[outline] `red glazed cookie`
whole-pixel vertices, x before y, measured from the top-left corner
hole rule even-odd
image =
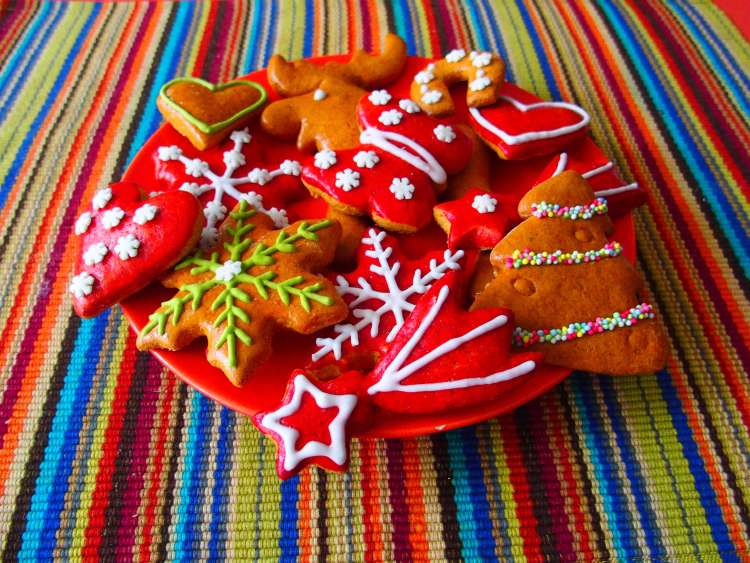
[[[585,135],[590,121],[590,116],[580,107],[571,103],[542,101],[511,84],[505,84],[502,89],[499,101],[491,106],[480,108],[469,108],[470,122],[482,139],[503,159],[518,160],[560,152],[567,146]]]
[[[448,248],[454,248],[478,249],[483,250],[492,248],[500,241],[510,225],[510,221],[501,208],[493,194],[477,189],[470,190],[460,199],[440,204],[434,208],[434,216],[437,223],[448,235]]]
[[[411,98],[428,114],[439,116],[453,113],[454,105],[449,89],[451,85],[461,82],[467,82],[467,104],[470,108],[486,106],[496,102],[504,79],[505,64],[499,56],[493,53],[472,51],[467,53],[464,49],[453,49],[444,58],[430,63],[414,76],[410,91]]]
[[[363,239],[359,252],[358,266],[353,272],[336,277],[337,290],[346,300],[350,310],[347,322],[334,326],[331,336],[317,338],[318,349],[313,355],[312,360],[337,360],[359,353],[377,355],[395,338],[396,334],[414,307],[418,296],[426,292],[433,283],[443,277],[447,272],[465,267],[464,252],[446,250],[442,253],[430,253],[419,260],[407,260],[401,253],[397,240],[383,231],[371,228]],[[370,367],[375,364],[370,360]]]
[[[568,368],[616,375],[639,374],[660,369],[666,361],[667,344],[665,336],[650,304],[642,301],[643,283],[633,266],[622,256],[619,243],[607,239],[612,225],[606,213],[606,202],[596,198],[592,189],[580,175],[574,172],[564,172],[531,189],[519,203],[519,214],[526,219],[509,233],[493,250],[491,258],[495,272],[494,278],[478,296],[473,306],[474,311],[489,307],[512,307],[518,326],[514,332],[514,343],[521,348],[542,352],[546,362]]]
[[[287,479],[312,464],[333,471],[346,471],[349,461],[349,449],[352,421],[360,400],[362,374],[355,371],[342,374],[332,382],[320,382],[300,369],[292,374],[283,398],[276,410],[257,413],[252,419],[257,428],[277,443],[277,474],[282,479]]]
[[[535,183],[538,184],[567,170],[571,170],[580,173],[593,189],[596,197],[603,197],[607,199],[609,214],[613,216],[619,216],[646,202],[646,192],[636,183],[627,183],[619,177],[612,161],[606,159],[599,149],[588,139],[584,139],[551,159],[547,166],[543,169]]]
[[[396,100],[386,90],[377,90],[362,98],[358,106],[357,115],[362,128],[361,145],[356,148],[343,151],[324,150],[317,153],[312,162],[304,167],[302,177],[305,184],[313,194],[322,196],[335,209],[348,214],[368,214],[383,228],[399,232],[414,232],[430,223],[435,202],[435,191],[444,187],[449,175],[460,171],[469,161],[472,148],[471,140],[462,130],[424,114],[412,100]]]
[[[406,46],[402,39],[393,34],[387,34],[382,54],[374,55],[361,51],[355,52],[348,63],[331,62],[324,65],[318,65],[303,60],[290,63],[279,55],[274,55],[269,62],[268,78],[275,91],[285,98],[271,103],[262,113],[261,122],[265,131],[280,138],[290,140],[296,138],[298,148],[305,152],[314,148],[336,150],[354,147],[359,143],[359,131],[355,114],[355,106],[367,90],[387,85],[400,75],[406,61]]]
[[[228,137],[231,131],[247,124],[261,109],[267,98],[266,90],[258,83],[245,80],[236,80],[222,84],[216,84],[193,77],[183,77],[172,80],[163,86],[157,99],[157,106],[167,122],[188,139],[197,149],[202,150],[216,145]]]
[[[143,288],[193,249],[200,234],[202,219],[199,202],[192,195],[182,192],[166,193],[144,200],[137,185],[121,181],[99,191],[93,196],[91,208],[79,216],[75,224],[74,231],[80,242],[76,273],[70,284],[74,309],[81,317],[92,317]]]
[[[270,355],[272,337],[281,327],[303,334],[310,334],[346,318],[347,308],[331,283],[325,278],[315,274],[332,261],[340,232],[340,225],[329,220],[301,221],[281,230],[272,230],[271,220],[253,209],[243,199],[222,226],[218,245],[204,253],[199,252],[181,262],[163,281],[164,285],[178,290],[175,296],[162,303],[139,334],[137,343],[140,350],[159,348],[178,351],[201,336],[207,336],[207,360],[223,371],[233,384],[241,386],[254,368]]]
[[[506,309],[488,309],[470,312],[465,312],[457,274],[452,272],[438,282],[420,299],[411,315],[399,331],[389,350],[368,377],[369,386],[367,392],[377,406],[390,411],[410,413],[439,412],[495,399],[534,371],[540,359],[538,354],[511,354],[512,313]]]

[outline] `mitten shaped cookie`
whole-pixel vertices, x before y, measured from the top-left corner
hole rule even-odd
[[[519,214],[526,219],[509,233],[492,251],[491,260],[494,267],[494,278],[477,297],[472,309],[491,307],[507,307],[513,310],[518,327],[514,330],[514,344],[520,348],[543,352],[546,362],[569,368],[616,375],[637,374],[657,370],[665,364],[667,347],[666,338],[650,304],[642,301],[643,282],[633,267],[621,254],[620,244],[607,238],[612,229],[605,200],[595,197],[592,189],[580,175],[574,172],[563,172],[529,191],[519,203]]]

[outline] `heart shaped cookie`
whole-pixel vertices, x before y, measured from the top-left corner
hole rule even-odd
[[[93,197],[90,209],[79,216],[74,227],[75,234],[80,240],[77,268],[70,285],[75,312],[83,317],[92,317],[144,287],[186,255],[197,244],[203,222],[200,204],[193,194],[183,191],[172,191],[144,200],[137,185],[121,181],[99,191]]]
[[[505,85],[496,104],[482,108],[469,108],[470,122],[482,139],[502,158],[508,160],[519,160],[559,152],[568,145],[586,134],[590,118],[587,112],[578,106],[570,103],[532,100],[530,95],[511,85]]]
[[[217,85],[194,77],[183,77],[171,80],[163,86],[157,100],[157,104],[164,118],[178,131],[190,140],[195,147],[201,150],[214,146],[226,138],[232,130],[243,126],[257,114],[267,99],[267,93],[261,85],[253,81],[237,80]]]

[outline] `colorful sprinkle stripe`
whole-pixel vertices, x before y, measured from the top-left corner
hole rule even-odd
[[[608,208],[606,198],[598,197],[592,202],[586,205],[570,206],[562,206],[558,204],[550,203],[544,201],[531,204],[532,216],[539,218],[560,218],[574,220],[580,219],[587,220],[599,215],[603,215],[608,213]]]
[[[505,257],[505,267],[517,269],[527,266],[568,265],[582,264],[600,261],[604,258],[609,258],[619,256],[622,251],[621,245],[617,242],[612,242],[606,244],[602,249],[595,250],[564,252],[560,250],[556,250],[551,252],[545,251],[536,252],[528,249],[520,250],[514,250],[511,256]]]
[[[750,554],[750,382],[750,178],[750,47],[714,3],[688,1],[576,0],[336,2],[27,3],[9,0],[0,8],[0,444],[0,548],[4,559],[51,560],[428,560],[740,561]],[[274,51],[291,58],[377,47],[388,29],[403,35],[411,53],[429,56],[460,48],[495,51],[508,61],[507,78],[545,98],[577,102],[592,114],[592,134],[628,181],[648,189],[648,207],[635,213],[639,266],[647,280],[647,297],[667,326],[673,352],[667,368],[654,377],[611,378],[577,374],[541,398],[504,417],[458,431],[408,440],[354,441],[349,475],[328,475],[312,470],[281,484],[275,476],[273,447],[248,421],[192,391],[135,348],[135,338],[117,309],[89,321],[72,316],[68,284],[74,272],[73,227],[95,191],[117,178],[162,120],[154,102],[163,83],[176,76],[192,75],[217,83],[265,66]]]
[[[584,322],[574,322],[560,328],[528,330],[520,327],[515,328],[513,334],[513,344],[519,347],[526,347],[538,344],[555,344],[618,329],[632,326],[641,321],[655,318],[652,306],[647,303],[642,303],[623,312],[616,312],[610,317],[598,317],[592,321]]]

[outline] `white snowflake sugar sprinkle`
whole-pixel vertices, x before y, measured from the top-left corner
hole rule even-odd
[[[442,142],[450,143],[456,138],[456,134],[452,127],[446,125],[440,124],[435,127],[433,131],[437,139]]]
[[[133,217],[133,221],[139,225],[143,225],[148,222],[154,219],[158,210],[158,208],[154,205],[146,203],[137,209],[136,210]]]
[[[314,155],[314,166],[320,169],[327,169],[336,164],[337,160],[336,153],[331,150],[325,149],[318,152]]]
[[[133,234],[128,234],[118,238],[117,242],[113,250],[118,257],[122,260],[127,260],[136,257],[141,243]]]
[[[360,173],[349,168],[336,173],[335,186],[341,188],[343,191],[348,192],[360,185]]]
[[[379,116],[378,121],[384,125],[391,126],[398,125],[401,121],[403,117],[403,113],[395,109],[383,111]]]
[[[368,97],[369,101],[374,105],[378,106],[385,105],[393,98],[386,90],[374,90]]]
[[[74,229],[75,235],[81,235],[87,231],[92,221],[92,214],[88,212],[83,212],[78,218],[75,223]]]
[[[101,209],[107,205],[111,199],[113,194],[111,188],[105,188],[97,191],[92,199],[92,205],[95,210]]]
[[[441,92],[437,90],[429,90],[424,92],[421,99],[424,103],[429,104],[433,104],[437,103],[441,100],[443,96]]]
[[[353,159],[356,165],[361,168],[366,168],[370,169],[374,167],[380,160],[378,156],[374,151],[370,150],[371,151],[360,151],[354,155]]]
[[[93,289],[94,279],[92,275],[85,271],[78,274],[72,278],[69,288],[70,292],[77,298],[80,299],[87,295],[91,294]]]
[[[475,196],[472,203],[472,207],[479,213],[483,214],[495,212],[497,203],[496,199],[488,194],[481,194]]]
[[[389,189],[394,195],[397,200],[408,200],[412,199],[415,189],[414,185],[405,177],[393,179]]]
[[[101,263],[108,252],[108,249],[105,244],[100,241],[89,246],[83,254],[84,263],[89,266],[96,264]]]
[[[104,212],[101,217],[101,222],[104,227],[109,230],[117,226],[121,221],[125,215],[125,213],[120,207],[115,207]]]
[[[421,110],[418,104],[412,100],[406,99],[401,99],[398,104],[401,109],[410,114],[419,113]]]

